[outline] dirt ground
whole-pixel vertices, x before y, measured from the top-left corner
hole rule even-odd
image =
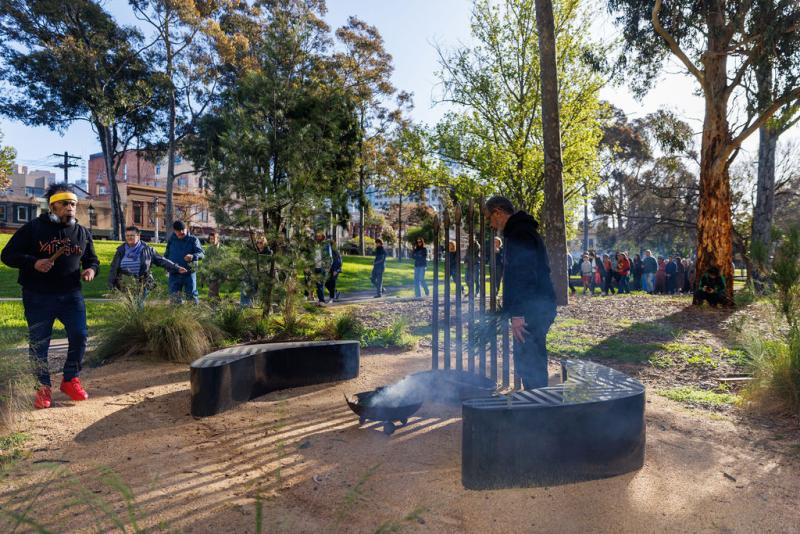
[[[460,463],[461,422],[459,409],[427,405],[390,438],[375,423],[359,427],[357,418],[345,405],[343,396],[397,380],[408,373],[429,368],[428,350],[406,353],[362,352],[360,377],[351,381],[272,393],[218,416],[194,420],[189,414],[188,369],[183,365],[121,361],[84,372],[84,382],[92,398],[73,405],[58,392],[56,408],[33,413],[19,425],[32,435],[31,454],[2,479],[0,506],[55,532],[105,531],[134,522],[146,531],[251,533],[261,524],[264,532],[591,532],[797,532],[800,524],[800,454],[783,445],[776,429],[763,428],[731,415],[690,409],[652,394],[648,395],[646,464],[640,471],[611,479],[544,488],[469,492],[461,486]],[[113,469],[122,485],[107,473]],[[131,501],[122,496],[130,489]]]

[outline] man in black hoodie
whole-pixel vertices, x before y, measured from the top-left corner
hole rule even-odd
[[[521,378],[526,390],[548,386],[546,335],[556,316],[555,295],[551,280],[547,254],[544,243],[538,233],[538,222],[524,211],[515,211],[513,204],[505,197],[495,196],[486,201],[485,216],[491,227],[503,234],[504,244],[503,315],[511,319],[512,332],[515,340],[514,360],[516,372]]]
[[[53,184],[46,193],[50,210],[24,225],[11,238],[0,255],[0,260],[10,267],[19,269],[18,282],[22,287],[23,304],[29,331],[29,352],[36,369],[40,385],[34,403],[35,408],[49,408],[52,402],[51,385],[48,363],[48,352],[54,320],[59,319],[65,327],[69,343],[60,389],[74,401],[86,400],[88,396],[78,379],[86,347],[87,333],[86,312],[80,281],[90,282],[98,273],[99,263],[93,247],[92,235],[75,220],[78,199],[69,184]]]

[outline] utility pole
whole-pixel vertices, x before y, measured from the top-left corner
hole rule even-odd
[[[72,167],[78,167],[79,165],[75,163],[70,163],[71,158],[72,159],[78,160],[82,158],[79,156],[69,155],[67,151],[62,154],[51,154],[54,156],[59,157],[63,157],[64,161],[61,163],[54,166],[64,170],[64,182],[68,184],[68,169]]]
[[[587,252],[589,249],[589,230],[588,207],[588,186],[584,184],[583,200],[584,206],[583,233],[583,252]]]

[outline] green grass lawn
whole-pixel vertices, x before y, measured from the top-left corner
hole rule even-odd
[[[25,341],[27,334],[27,326],[21,301],[14,302],[0,302],[0,331],[2,335],[0,341],[4,344],[15,344]],[[112,309],[112,303],[96,302],[87,302],[87,320],[90,336],[94,334],[94,330],[105,323],[106,318]],[[53,338],[62,338],[67,336],[60,321],[55,321],[53,333]]]

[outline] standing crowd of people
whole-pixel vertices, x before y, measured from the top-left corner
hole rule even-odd
[[[580,277],[583,294],[597,295],[624,294],[634,291],[642,291],[652,294],[669,294],[692,293],[696,290],[696,269],[694,260],[676,256],[655,258],[650,250],[645,250],[643,255],[635,254],[631,259],[627,252],[619,251],[613,254],[586,251],[577,262],[568,254],[568,263],[570,275]],[[575,284],[571,281],[570,285],[572,293],[576,293]]]

